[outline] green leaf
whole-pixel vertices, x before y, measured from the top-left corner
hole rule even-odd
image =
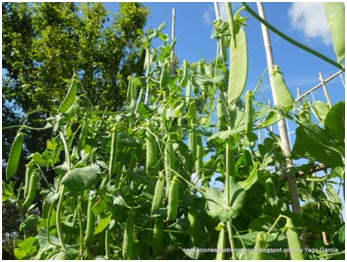
[[[253,168],[247,179],[243,181],[239,181],[238,184],[238,185],[246,191],[250,189],[253,185],[254,184],[258,181],[258,172],[257,172],[259,164],[258,162],[255,162],[253,166]]]
[[[205,196],[207,201],[207,208],[206,210],[208,215],[214,218],[218,218],[220,221],[224,221],[228,220],[228,215],[224,207],[224,197],[223,193],[219,191],[215,188],[206,188],[206,192]]]
[[[63,113],[67,111],[72,105],[74,102],[77,92],[76,76],[74,75],[72,80],[68,91],[63,101],[59,107],[58,110],[58,112]]]
[[[293,159],[298,159],[303,157],[308,158],[312,157],[315,160],[323,163],[328,166],[334,167],[343,165],[342,154],[343,156],[343,150],[339,148],[336,144],[330,137],[327,132],[319,127],[312,124],[307,124],[299,126],[296,130],[296,140],[293,148],[292,155]]]
[[[230,194],[229,213],[229,218],[232,219],[236,217],[242,209],[246,194],[246,191],[237,183],[236,183],[232,177],[228,178],[230,179],[229,186],[230,184]],[[224,198],[226,198],[226,191],[224,191]]]
[[[92,208],[93,213],[95,214],[99,214],[103,212],[103,211],[107,209],[107,204],[104,200],[100,198],[94,205]]]
[[[313,102],[312,106],[313,110],[315,113],[320,122],[324,123],[327,114],[329,110],[329,108],[326,103],[325,103],[321,101],[317,100]]]
[[[86,189],[90,189],[93,185],[95,185],[99,178],[99,176],[98,176],[101,172],[100,167],[97,165],[92,165],[86,167],[80,168],[76,168],[69,172],[63,177],[62,182],[70,191],[74,193],[78,193]]]
[[[245,197],[245,190],[238,185],[231,177],[230,179],[230,203],[225,203],[226,195],[226,191],[223,193],[219,191],[215,188],[206,188],[206,192],[205,196],[207,201],[207,214],[214,218],[218,218],[221,221],[226,221],[235,218],[239,213],[243,205]]]
[[[37,239],[34,237],[28,237],[27,239],[23,240],[19,240],[17,243],[18,248],[15,248],[14,250],[14,254],[17,259],[23,259],[32,255],[36,253],[37,249]]]
[[[334,105],[329,111],[326,116],[324,123],[325,128],[330,136],[331,136],[335,139],[340,143],[344,145],[345,133],[345,102],[343,101]]]
[[[101,219],[94,233],[95,235],[101,233],[110,223],[112,215],[112,213],[107,216]]]
[[[330,31],[334,48],[338,63],[341,63],[345,56],[345,6],[343,2],[325,2],[324,5],[325,14],[326,18]]]
[[[35,153],[31,155],[32,160],[33,158],[34,163],[38,165],[43,167],[46,166],[50,165],[52,162],[52,161],[45,159],[39,152],[35,152]]]
[[[246,127],[244,121],[242,124],[235,128],[230,130],[224,131],[220,131],[209,137],[208,140],[218,139],[225,140],[229,139],[231,137],[244,131]]]

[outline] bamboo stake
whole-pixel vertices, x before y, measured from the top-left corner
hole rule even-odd
[[[174,41],[175,41],[175,29],[176,15],[175,8],[173,8],[172,11],[172,29],[171,40]],[[175,57],[174,46],[171,51],[171,64],[172,74],[174,74],[175,68]]]
[[[296,181],[296,177],[289,175],[287,171],[293,164],[290,158],[291,152],[290,144],[287,129],[286,121],[282,119],[278,122],[278,126],[281,140],[281,146],[284,154],[286,158],[286,167],[285,174],[288,181],[290,191],[292,210],[296,213],[301,214],[301,210],[300,203]],[[274,84],[271,76],[272,76],[274,62],[271,44],[268,30],[265,25],[261,25],[266,55],[271,88],[274,102],[274,105],[277,105],[278,102],[276,98],[274,88]],[[261,2],[257,2],[258,11],[261,18],[265,20],[265,16],[263,6]]]
[[[299,86],[297,89],[297,97],[300,97],[301,96],[301,92]]]
[[[294,100],[296,101],[296,102],[300,100],[304,97],[311,93],[317,89],[321,87],[322,84],[320,83],[318,84],[300,96]],[[342,74],[343,72],[343,70],[341,70],[337,72],[330,76],[326,79],[325,78],[324,82],[327,83],[336,77]]]
[[[220,20],[220,15],[219,4],[216,2],[214,2],[214,7],[217,21],[219,18]]]
[[[319,72],[319,79],[320,79],[324,94],[326,98],[329,108],[331,108],[332,105],[330,97],[328,93],[324,78],[323,77],[321,72]]]

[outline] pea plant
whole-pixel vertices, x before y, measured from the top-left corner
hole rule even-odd
[[[83,100],[77,72],[71,80],[66,97],[42,129],[52,129],[52,135],[43,152],[35,152],[26,161],[25,185],[18,185],[13,181],[19,162],[26,130],[33,129],[38,133],[40,128],[22,126],[12,146],[3,185],[3,201],[13,201],[17,203],[22,219],[19,229],[25,237],[18,241],[14,253],[17,259],[294,259],[320,259],[344,257],[344,222],[341,217],[342,203],[336,189],[337,178],[344,182],[344,129],[344,100],[330,107],[322,101],[311,103],[307,100],[295,102],[277,65],[272,76],[275,84],[278,104],[275,108],[255,100],[267,68],[255,87],[246,87],[248,72],[247,34],[244,29],[247,19],[241,15],[243,9],[234,12],[228,4],[229,21],[215,20],[213,36],[217,42],[217,56],[213,62],[201,61],[190,63],[184,60],[181,66],[173,66],[171,54],[174,45],[162,31],[165,25],[142,34],[141,38],[145,60],[145,76],[129,76],[127,100],[122,111],[113,112],[89,107]],[[299,162],[286,171],[286,158],[282,151],[280,137],[268,128],[283,118],[297,123],[296,138],[291,157]],[[284,172],[296,177],[303,214],[292,213],[290,192]],[[265,129],[270,133],[263,141],[258,141],[255,131]],[[162,40],[162,45],[155,49],[151,42],[158,38]],[[319,166],[325,175],[318,177],[313,174]]]

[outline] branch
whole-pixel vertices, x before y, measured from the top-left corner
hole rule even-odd
[[[306,172],[303,171],[299,171],[295,174],[297,178],[306,175],[312,174],[319,171],[325,170],[329,168],[330,168],[330,167],[323,164],[320,164],[313,166],[313,168]]]

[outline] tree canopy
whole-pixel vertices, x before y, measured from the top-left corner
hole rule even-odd
[[[128,85],[128,76],[133,74],[142,75],[143,71],[144,56],[139,55],[139,44],[137,40],[139,35],[146,23],[149,10],[140,3],[119,3],[119,11],[112,16],[102,3],[42,2],[44,3],[2,3],[2,51],[3,73],[2,100],[2,124],[4,128],[2,133],[3,159],[8,159],[11,144],[15,136],[16,129],[7,127],[24,124],[37,127],[42,125],[42,120],[56,113],[59,105],[67,93],[72,76],[77,76],[78,88],[78,94],[81,98],[80,104],[90,107],[96,106],[101,110],[121,110],[125,99]],[[44,131],[36,132],[26,131],[24,154],[26,156],[45,147],[46,140],[50,137],[50,133]],[[19,174],[25,174],[24,160],[21,162]]]

